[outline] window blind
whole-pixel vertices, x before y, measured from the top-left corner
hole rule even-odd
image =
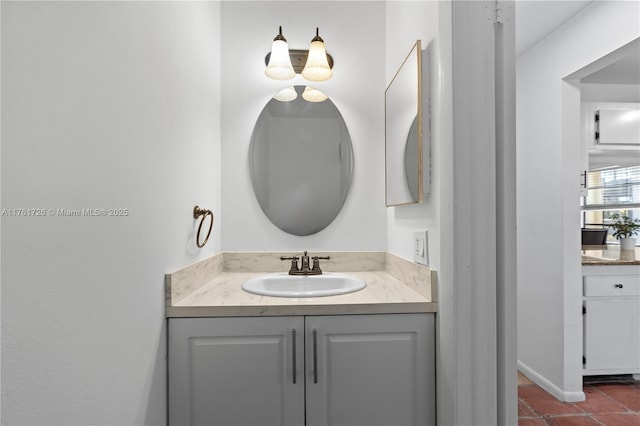
[[[623,209],[631,209],[640,207],[640,166],[606,169],[588,172],[587,179],[587,195],[583,206],[583,210],[600,210]]]

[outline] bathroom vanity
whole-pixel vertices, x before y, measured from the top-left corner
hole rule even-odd
[[[582,253],[583,275],[583,375],[633,374],[640,378],[640,258],[637,253],[625,253],[615,248],[603,246],[599,248],[592,247]]]
[[[364,280],[368,286],[359,291],[336,296],[305,298],[293,298],[262,296],[242,291],[241,286],[247,279],[287,267],[278,260],[279,254],[243,254],[223,253],[167,276],[167,308],[169,340],[169,424],[245,425],[317,425],[340,424],[393,425],[435,425],[435,313],[437,305],[431,283],[433,273],[426,268],[385,253],[333,253],[322,269],[344,272]]]

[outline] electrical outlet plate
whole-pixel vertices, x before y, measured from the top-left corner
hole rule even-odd
[[[413,243],[414,241],[414,261],[425,266],[428,266],[428,234],[426,230],[422,231],[414,232]]]

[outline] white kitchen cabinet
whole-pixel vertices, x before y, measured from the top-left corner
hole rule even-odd
[[[591,268],[592,275],[584,275],[583,280],[584,354],[584,375],[628,374],[640,374],[640,275],[629,273],[635,269],[620,267],[595,266]],[[613,270],[621,273],[613,273],[611,268],[619,268]]]
[[[333,316],[169,319],[169,425],[355,425],[435,425],[435,377],[434,314],[389,314]]]
[[[585,318],[585,369],[599,374],[640,373],[640,299],[632,300],[618,299],[620,300],[591,300],[585,302],[586,311]]]
[[[581,129],[580,160],[580,196],[586,196],[586,189],[584,185],[584,172],[609,166],[614,164],[624,167],[636,166],[640,146],[637,137],[638,128],[637,119],[640,103],[634,102],[605,102],[583,101],[581,105]],[[605,125],[609,120],[606,116],[611,113],[624,112],[621,117],[627,124],[623,126],[620,122],[612,128],[620,130],[630,124],[635,129],[636,135],[628,140],[620,139],[621,143],[611,143],[611,139],[606,137],[606,133],[610,132],[612,127]],[[600,113],[604,114],[605,118],[602,124],[605,128],[603,139],[599,138],[599,126],[596,122],[596,115],[600,115]]]

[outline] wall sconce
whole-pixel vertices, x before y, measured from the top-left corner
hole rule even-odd
[[[292,78],[295,76],[295,72],[292,66],[287,42],[282,33],[282,28],[280,25],[279,30],[279,34],[274,38],[270,54],[266,57],[267,67],[265,73],[268,77],[277,80],[287,80]]]
[[[265,70],[265,75],[273,79],[280,80],[285,80],[292,79],[296,73],[301,73],[304,78],[310,81],[325,81],[332,77],[333,58],[326,51],[323,39],[319,35],[319,31],[316,27],[316,35],[311,41],[309,50],[289,50],[286,40],[282,34],[282,27],[279,27],[279,33],[274,39],[271,52],[266,55],[265,62],[267,66]]]

